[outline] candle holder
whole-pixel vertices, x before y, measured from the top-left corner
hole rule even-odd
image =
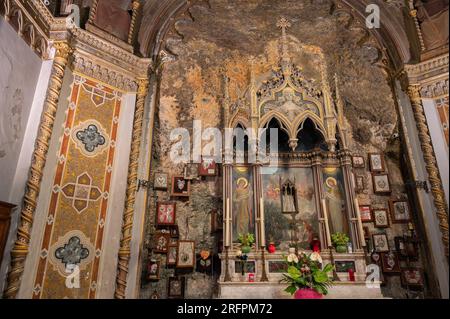
[[[267,282],[269,281],[266,270],[266,264],[265,251],[266,247],[261,247],[262,251],[262,273],[261,277],[260,282]]]
[[[231,278],[229,270],[229,251],[230,247],[228,246],[226,246],[225,249],[225,270],[224,281],[227,282],[231,282]]]
[[[334,257],[333,251],[333,247],[331,246],[329,246],[330,255],[331,263],[333,266],[333,281],[341,281],[337,274],[336,269]]]

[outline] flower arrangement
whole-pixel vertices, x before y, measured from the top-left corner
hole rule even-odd
[[[322,258],[318,252],[314,252],[308,255],[302,252],[298,255],[292,252],[285,258],[288,265],[288,270],[286,274],[283,274],[284,278],[279,282],[289,284],[285,291],[297,297],[298,293],[302,293],[306,292],[316,296],[316,298],[321,298],[321,296],[328,294],[328,289],[332,286],[332,281],[328,274],[333,270],[333,266],[329,264],[322,268]]]
[[[337,232],[331,236],[332,238],[333,245],[335,246],[337,252],[342,253],[346,253],[347,251],[347,244],[349,243],[350,239],[347,235],[343,233]]]
[[[241,249],[244,254],[247,254],[251,251],[251,247],[255,241],[255,238],[253,234],[248,233],[246,234],[239,234],[238,240],[241,244]]]

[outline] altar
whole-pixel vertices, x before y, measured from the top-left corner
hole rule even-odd
[[[330,90],[330,76],[320,48],[298,43],[293,44],[304,58],[301,62],[308,65],[297,65],[289,52],[292,45],[286,31],[290,24],[282,18],[278,25],[283,32],[279,41],[280,61],[265,75],[256,76],[252,70],[250,84],[239,104],[226,106],[224,114],[226,129],[235,129],[234,144],[225,146],[225,160],[223,164],[223,230],[224,250],[220,255],[222,271],[219,280],[219,298],[293,298],[283,290],[289,285],[279,283],[287,269],[285,257],[289,254],[320,252],[324,265],[332,264],[334,283],[327,298],[383,298],[378,284],[366,285],[368,258],[370,252],[367,248],[355,187],[352,164],[352,153],[348,148],[348,126],[343,117],[343,101],[340,94],[338,78],[334,79],[334,95]],[[251,135],[256,128],[270,133],[264,137]],[[305,67],[313,71],[308,79],[304,73]],[[276,140],[271,134],[277,132]],[[244,133],[248,135],[247,141],[243,137]]]

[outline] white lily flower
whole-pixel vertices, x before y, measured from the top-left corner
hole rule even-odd
[[[242,251],[240,250],[238,251],[237,252],[237,257],[241,257],[242,255]]]
[[[298,263],[299,261],[299,260],[296,254],[290,254],[289,256],[288,254],[287,261],[291,263],[293,262]]]
[[[321,265],[323,262],[321,255],[317,252],[313,252],[310,257],[311,260],[314,261],[318,261]]]

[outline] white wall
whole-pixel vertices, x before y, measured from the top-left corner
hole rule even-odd
[[[441,125],[441,121],[434,100],[430,99],[424,99],[423,103],[429,129],[440,173],[441,178],[443,183],[444,191],[446,196],[447,204],[449,203],[449,154],[443,131]]]
[[[14,243],[16,230],[25,187],[31,163],[31,159],[38,128],[51,70],[52,61],[42,61],[17,34],[15,30],[0,17],[0,148],[0,200],[12,203],[18,206],[13,213],[10,232],[4,255],[3,261],[0,267],[0,291],[3,291],[7,272],[10,260],[10,251]]]
[[[425,271],[434,271],[439,283],[442,298],[449,298],[449,268],[442,241],[442,234],[439,227],[439,222],[435,213],[436,211],[431,193],[427,193],[422,189],[418,189],[419,199],[423,213],[424,225],[430,245],[431,250],[432,262],[434,265],[434,269],[428,269]],[[402,91],[399,83],[397,83],[396,88],[398,100],[402,115],[402,119],[411,150],[413,169],[416,175],[416,180],[428,180],[428,174],[427,174],[420,142],[411,104],[407,95]]]

